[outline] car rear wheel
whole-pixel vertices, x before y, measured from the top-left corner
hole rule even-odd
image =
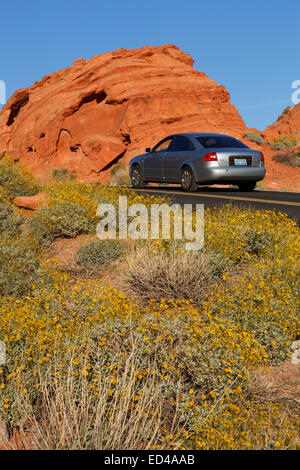
[[[242,183],[238,184],[239,190],[245,192],[253,191],[254,190],[256,186],[256,182],[244,182],[246,183]]]
[[[141,189],[145,187],[145,183],[143,178],[142,175],[141,170],[139,166],[135,165],[132,169],[131,174],[131,179],[132,187],[137,189]]]
[[[180,182],[183,190],[186,192],[189,192],[196,191],[198,187],[197,183],[195,181],[194,175],[192,170],[188,167],[184,167],[181,172]]]

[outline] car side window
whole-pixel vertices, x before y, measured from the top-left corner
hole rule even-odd
[[[168,150],[169,152],[180,151],[188,151],[195,150],[195,148],[191,140],[184,136],[175,136]]]
[[[168,150],[169,147],[173,139],[172,137],[165,140],[164,140],[156,145],[151,151],[155,153]]]

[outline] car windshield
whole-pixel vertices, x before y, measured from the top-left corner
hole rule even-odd
[[[232,137],[220,135],[221,136],[202,136],[196,137],[196,138],[201,145],[205,148],[248,148],[247,146],[238,140]]]

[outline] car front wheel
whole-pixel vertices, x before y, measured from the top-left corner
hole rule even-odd
[[[181,172],[180,182],[183,190],[186,192],[190,192],[195,191],[197,190],[198,186],[195,181],[194,175],[192,170],[188,167],[184,167]]]
[[[131,174],[131,179],[132,187],[137,189],[141,189],[145,187],[145,183],[142,176],[141,170],[138,166],[134,166],[132,169]]]

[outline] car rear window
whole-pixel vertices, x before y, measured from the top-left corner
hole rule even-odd
[[[221,136],[203,136],[195,137],[204,148],[248,148],[247,146],[238,140],[232,137],[228,136],[223,136],[219,135]]]

